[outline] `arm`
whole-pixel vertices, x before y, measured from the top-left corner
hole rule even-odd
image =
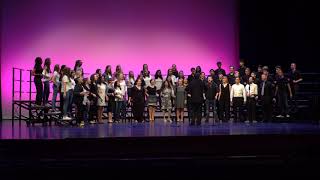
[[[289,82],[287,85],[290,97],[290,99],[293,95],[292,94],[291,88]]]
[[[230,100],[232,103],[233,95],[234,86],[231,87],[230,96]]]
[[[245,104],[247,100],[246,91],[243,85],[243,92],[244,102]]]

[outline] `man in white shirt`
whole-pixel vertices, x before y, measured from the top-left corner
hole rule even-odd
[[[238,76],[235,80],[235,84],[233,85],[232,86],[230,94],[230,100],[233,108],[234,116],[234,121],[237,121],[241,119],[243,115],[243,105],[245,104],[247,99],[246,94],[245,88],[244,85],[240,84],[240,79]],[[239,112],[239,116],[238,114]]]
[[[251,122],[256,123],[256,101],[258,97],[258,88],[257,84],[255,84],[252,77],[251,78],[250,76],[249,81],[245,88],[246,90],[246,94],[248,102],[247,105],[248,118],[246,122],[246,123],[250,123]]]

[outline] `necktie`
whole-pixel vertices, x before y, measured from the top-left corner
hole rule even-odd
[[[261,95],[264,96],[265,84],[265,82],[263,82]]]

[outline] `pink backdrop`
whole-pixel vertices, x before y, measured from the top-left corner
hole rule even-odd
[[[130,70],[136,72],[140,71],[144,63],[148,64],[152,74],[159,68],[165,73],[173,63],[177,64],[178,70],[184,70],[188,75],[191,67],[200,65],[206,73],[212,68],[216,68],[216,59],[221,58],[225,69],[230,65],[235,63],[238,57],[238,42],[237,5],[236,0],[111,0],[56,0],[52,1],[46,0],[30,0],[26,1],[12,0],[4,0],[1,24],[1,42],[2,50],[1,54],[2,64],[2,94],[4,117],[10,117],[11,110],[12,78],[12,66],[29,70],[33,67],[35,56],[45,57],[51,57],[53,64],[65,64],[73,67],[75,59],[83,59],[85,72],[92,73],[98,68],[104,69],[106,65],[111,64],[114,72],[116,64],[121,64],[126,74]],[[23,84],[25,91],[29,86]]]

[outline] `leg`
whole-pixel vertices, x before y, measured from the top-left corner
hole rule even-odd
[[[205,103],[205,111],[206,109],[205,113],[206,117],[205,115],[206,119],[206,122],[209,122],[210,112],[210,100],[206,100]]]

